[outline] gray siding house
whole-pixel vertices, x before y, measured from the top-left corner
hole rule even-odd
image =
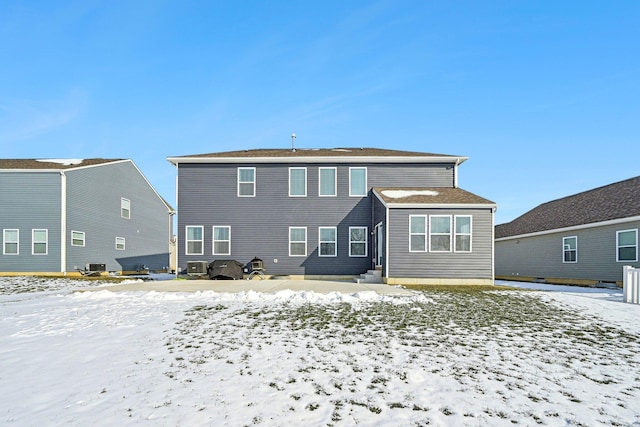
[[[85,159],[51,159],[43,160],[21,159],[0,159],[0,224],[2,243],[0,255],[0,272],[7,274],[65,274],[85,270],[88,264],[104,264],[106,271],[135,272],[145,267],[152,270],[165,269],[169,264],[169,246],[174,210],[159,195],[131,160]]]
[[[509,280],[538,281],[560,284],[575,284],[592,285],[600,283],[622,283],[622,272],[624,264],[640,268],[638,256],[638,231],[640,227],[640,176],[542,204],[509,223],[497,225],[495,230],[496,268],[496,277]]]
[[[189,262],[234,259],[244,264],[257,257],[264,261],[266,274],[309,278],[328,277],[353,277],[371,270],[380,270],[386,283],[493,283],[493,216],[495,204],[458,188],[458,166],[468,158],[458,156],[366,148],[340,148],[336,149],[260,149],[174,157],[167,159],[177,167],[178,231],[178,268],[185,272]]]

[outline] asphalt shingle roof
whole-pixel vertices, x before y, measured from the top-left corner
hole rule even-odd
[[[508,223],[497,225],[495,229],[495,237],[500,238],[551,230],[600,222],[617,219],[640,216],[640,176],[548,202],[540,205]]]
[[[414,187],[410,188],[384,187],[376,187],[374,190],[386,204],[443,204],[462,205],[466,204],[473,205],[496,205],[491,201],[459,188],[439,187]]]
[[[0,159],[0,170],[5,169],[45,170],[43,169],[59,170],[76,168],[77,167],[90,166],[119,161],[123,159],[113,159],[94,158],[90,159],[41,159]]]
[[[181,156],[177,156],[174,158],[244,158],[267,157],[279,158],[318,157],[342,157],[347,156],[370,157],[401,156],[399,157],[452,157],[453,160],[459,156],[419,152],[372,148],[320,148],[318,149],[296,149],[295,151],[290,149],[260,149],[242,150],[204,154],[200,154]]]

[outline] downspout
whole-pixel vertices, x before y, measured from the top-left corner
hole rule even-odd
[[[495,286],[495,213],[497,209],[495,207],[491,209],[491,231],[492,229],[491,238],[491,249],[492,253],[491,274],[492,280],[493,281]]]
[[[459,159],[457,159],[454,165],[454,170],[453,175],[454,173],[453,180],[454,181],[453,184],[454,188],[458,188],[458,167],[460,163]]]
[[[65,277],[67,273],[66,268],[66,254],[67,250],[66,243],[66,230],[67,198],[67,191],[66,187],[67,179],[66,175],[64,171],[60,171],[61,179],[61,227],[60,246],[61,258],[60,271]]]
[[[389,233],[390,211],[389,207],[385,205],[385,216],[386,216],[384,224],[385,230],[384,229],[385,241],[385,264],[382,269],[385,271],[387,280],[388,281],[390,277],[389,250]]]

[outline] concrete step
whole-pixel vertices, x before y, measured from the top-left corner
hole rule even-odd
[[[354,282],[357,283],[383,283],[382,276],[382,272],[379,270],[368,270],[367,273],[360,274],[360,278],[354,278]]]

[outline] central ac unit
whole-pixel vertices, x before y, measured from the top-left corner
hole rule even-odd
[[[207,261],[189,261],[187,264],[187,274],[190,275],[206,275],[207,273],[208,266],[209,262]]]

